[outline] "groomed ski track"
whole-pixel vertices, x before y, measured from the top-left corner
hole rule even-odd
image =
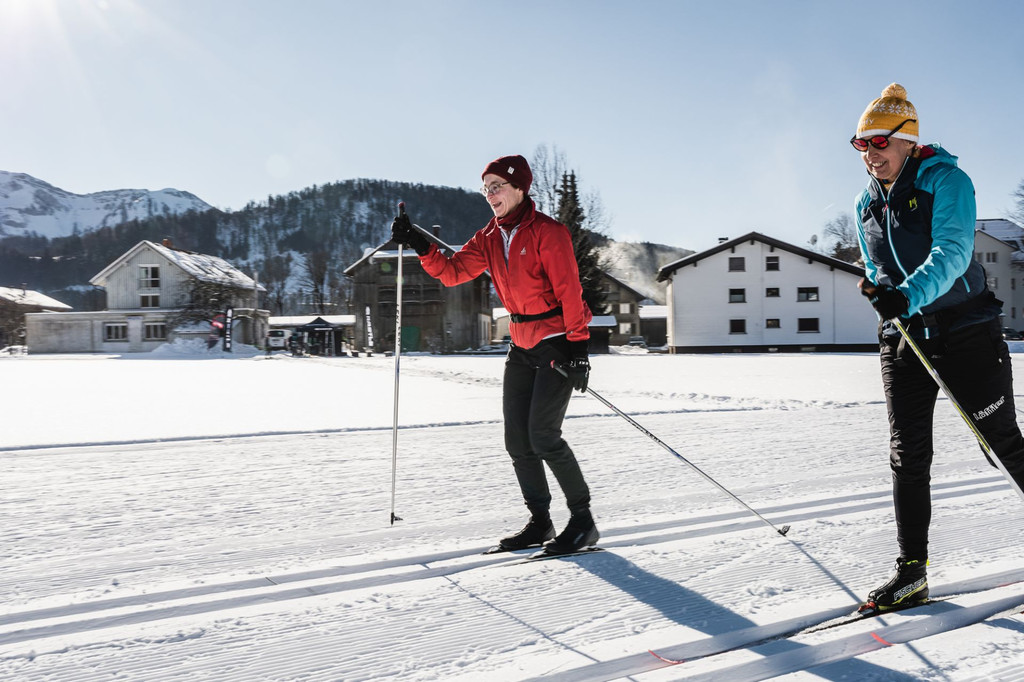
[[[438,680],[671,680],[728,669],[751,677],[794,665],[794,679],[922,680],[961,656],[989,667],[960,666],[957,682],[1001,671],[1006,679],[1021,672],[1024,626],[1014,617],[996,615],[961,631],[986,630],[950,654],[949,632],[822,665],[818,646],[861,634],[858,625],[768,642],[764,640],[844,612],[889,572],[894,557],[891,499],[884,456],[884,406],[875,401],[711,400],[675,395],[632,409],[627,394],[602,391],[774,523],[793,525],[785,539],[729,501],[614,415],[600,415],[584,397],[565,429],[592,485],[603,553],[512,566],[518,555],[481,556],[497,535],[524,521],[502,452],[500,420],[469,412],[460,423],[423,418],[401,435],[397,514],[406,520],[388,526],[390,431],[343,424],[335,432],[173,441],[137,438],[129,444],[0,450],[0,508],[7,523],[0,529],[0,681],[53,682],[122,679],[167,682]],[[983,461],[954,415],[937,414],[937,438],[946,453],[935,463],[932,583],[937,593],[969,591],[976,578],[993,585],[1019,577],[1021,519],[1008,486]],[[956,596],[949,606],[959,611],[1003,597],[996,593]],[[870,624],[877,630],[927,616],[913,611]],[[689,662],[667,666],[647,650]],[[740,668],[762,658],[774,662],[769,669]],[[844,440],[823,442],[817,434],[841,432]],[[799,649],[806,658],[772,658]]]

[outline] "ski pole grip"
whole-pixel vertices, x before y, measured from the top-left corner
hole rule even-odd
[[[406,214],[404,201],[400,201],[398,204],[398,211],[400,216]]]
[[[564,377],[568,378],[568,375],[564,368],[561,365],[556,363],[553,359],[550,364],[551,368],[556,370],[558,372]]]

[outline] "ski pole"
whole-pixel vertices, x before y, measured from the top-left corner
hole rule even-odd
[[[1024,492],[1009,473],[971,417],[961,406],[929,360],[911,336],[901,321],[895,317],[890,320],[897,328],[918,359],[967,425],[992,463],[997,467],[1019,496],[1024,500]]]
[[[664,449],[688,466],[755,516],[782,536],[786,535],[790,528],[789,524],[778,528],[734,494],[682,455],[661,440],[632,418],[596,392],[588,386],[586,392],[598,400]],[[552,366],[564,376],[567,376],[566,370],[552,362]]]
[[[398,426],[399,404],[399,391],[402,315],[403,259],[403,243],[398,243],[398,261],[396,275],[396,325],[394,359],[395,377],[394,386],[392,474],[391,493],[391,509],[390,520],[392,527],[396,520],[401,520],[395,512],[397,468]],[[403,201],[398,203],[399,216],[405,215],[405,206]]]

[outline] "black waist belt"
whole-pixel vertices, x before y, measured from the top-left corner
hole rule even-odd
[[[990,304],[1002,306],[1002,302],[989,289],[982,294],[953,306],[929,314],[919,313],[907,319],[906,326],[908,330],[914,330],[937,329],[940,334],[946,334],[954,322],[965,315]]]
[[[525,315],[521,314],[510,313],[510,320],[515,323],[519,323],[540,320],[557,316],[562,314],[562,308],[559,306],[545,312],[536,314],[529,314]]]

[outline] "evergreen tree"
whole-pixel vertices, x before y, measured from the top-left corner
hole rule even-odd
[[[604,266],[600,262],[593,243],[591,231],[584,227],[586,217],[580,203],[575,171],[563,173],[557,192],[558,204],[555,218],[569,229],[579,270],[584,300],[594,315],[605,313],[605,295],[600,281]]]

